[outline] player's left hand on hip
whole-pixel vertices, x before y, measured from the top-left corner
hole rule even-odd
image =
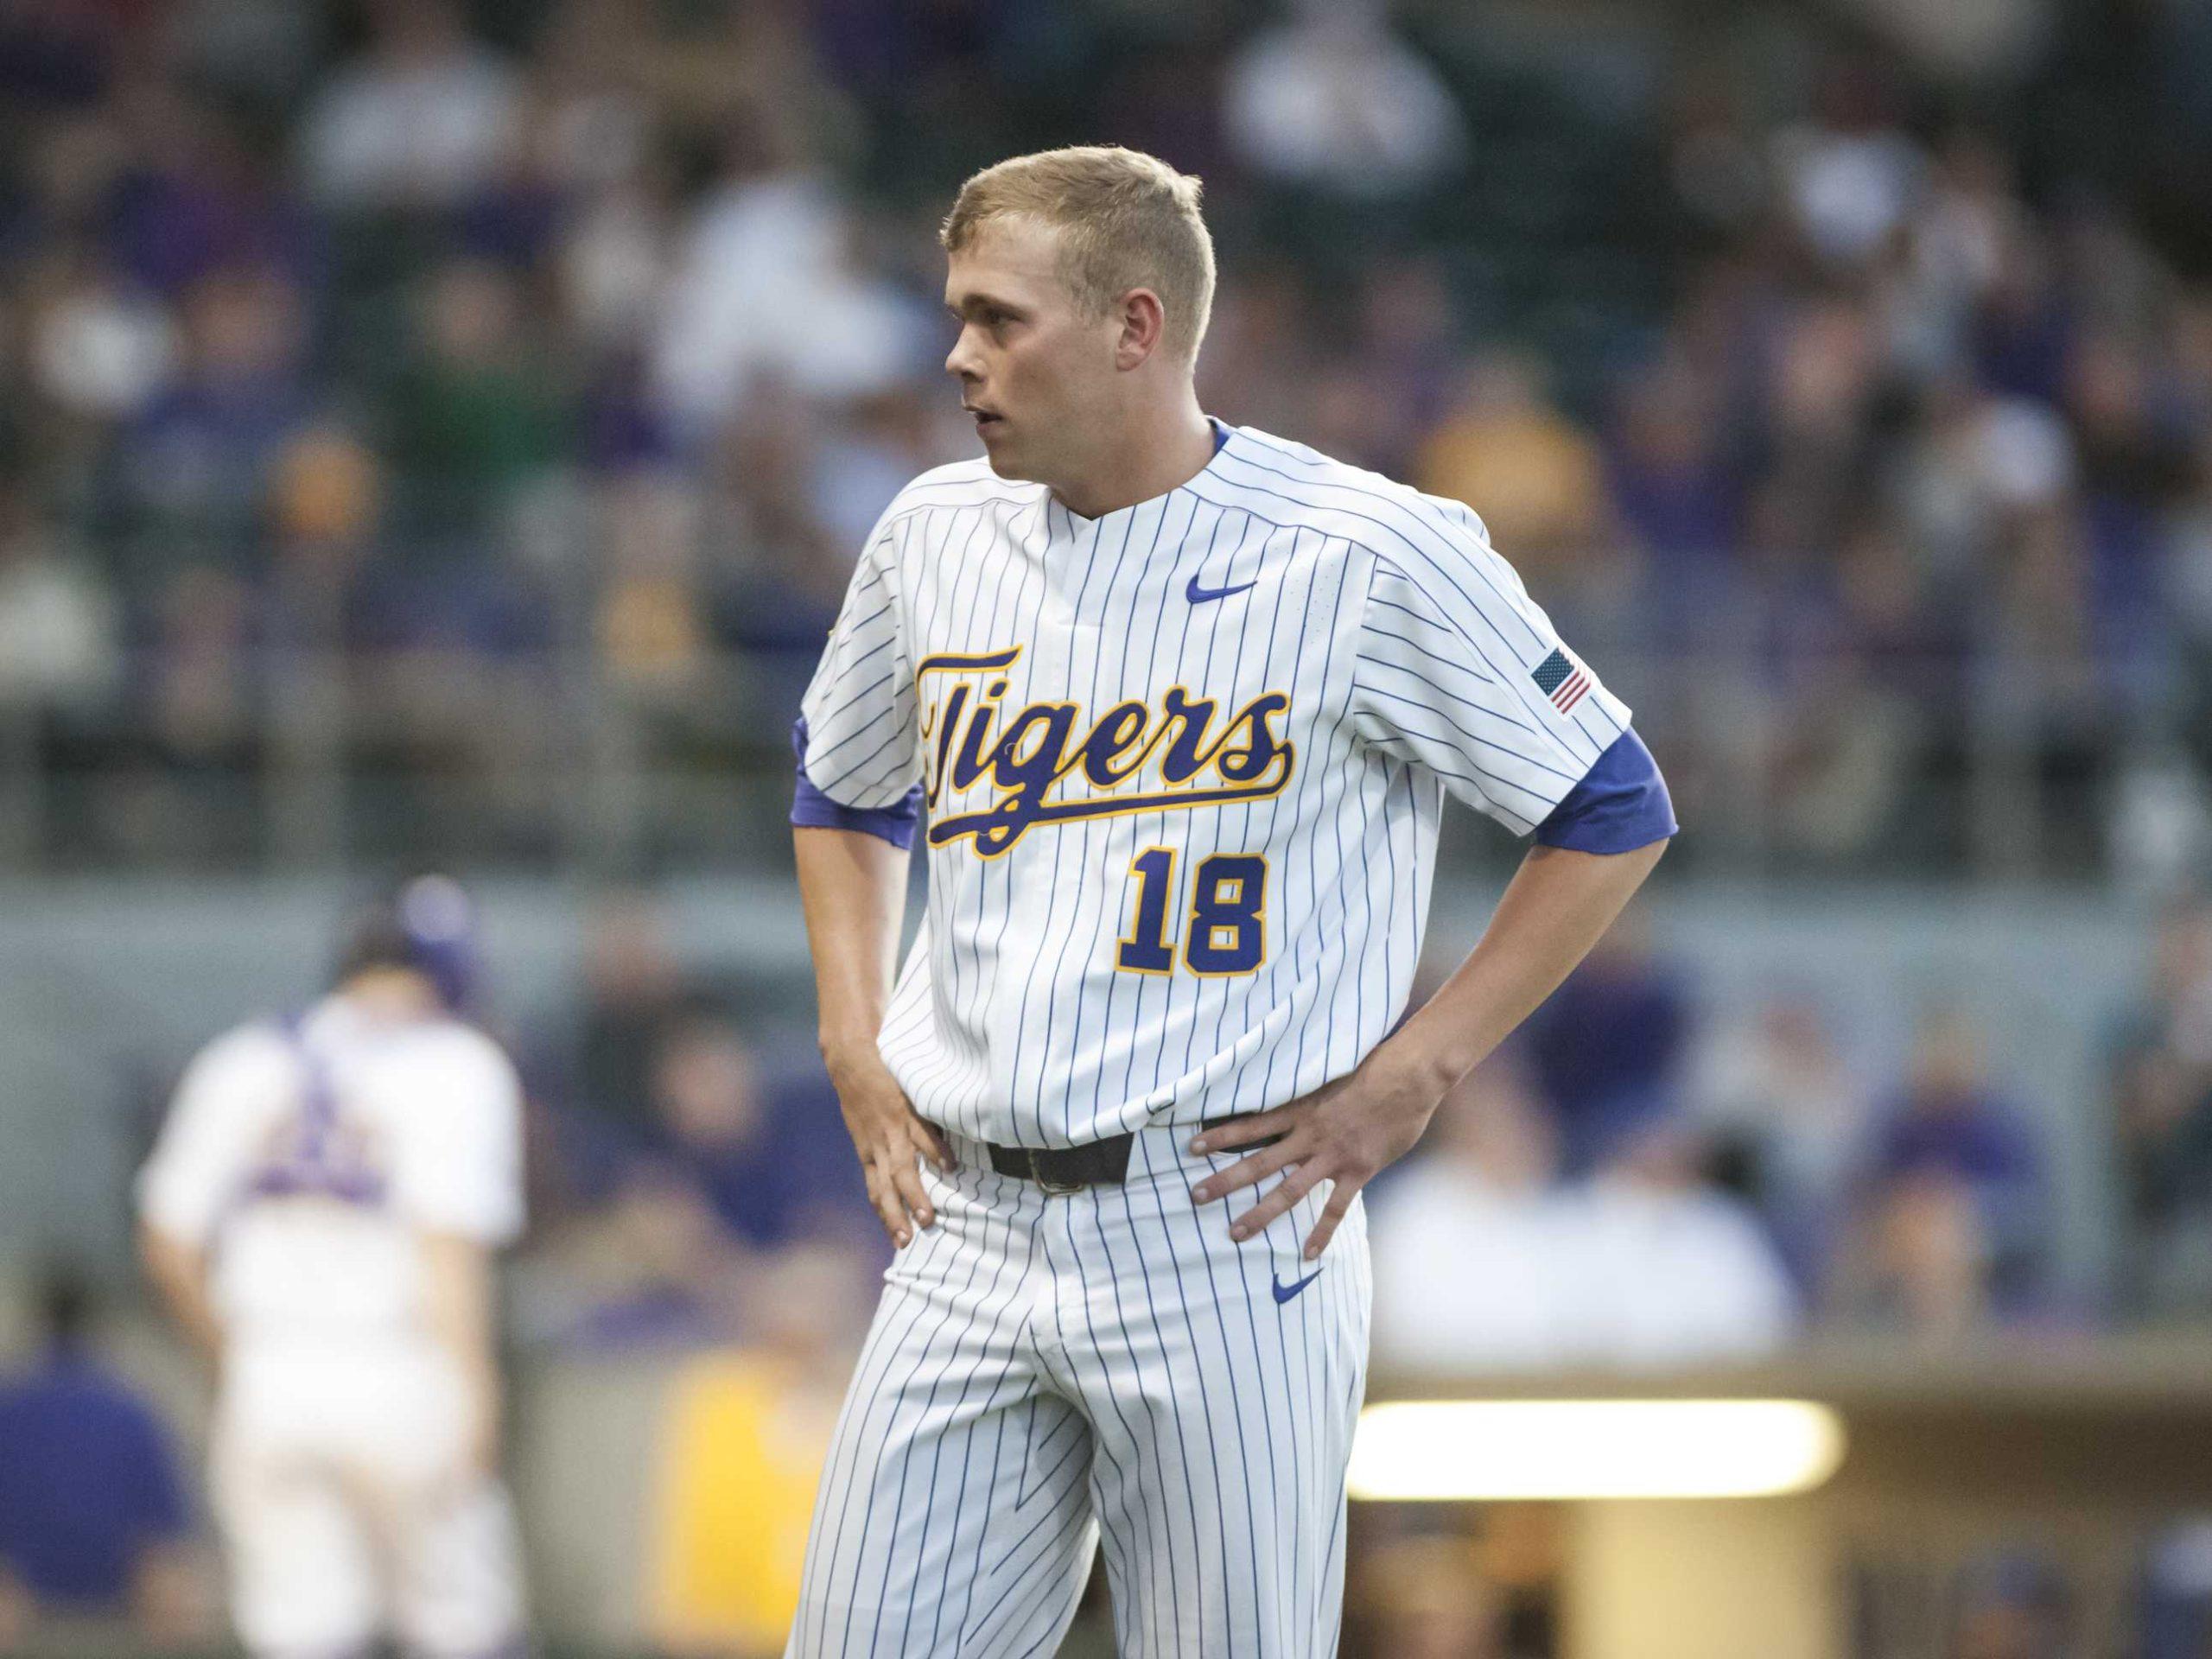
[[[1280,1134],[1284,1138],[1209,1176],[1192,1191],[1193,1200],[1204,1205],[1281,1173],[1284,1178],[1274,1191],[1234,1221],[1230,1236],[1240,1242],[1256,1236],[1325,1180],[1332,1188],[1303,1250],[1306,1260],[1319,1258],[1362,1187],[1418,1141],[1441,1096],[1431,1083],[1394,1067],[1379,1050],[1356,1072],[1283,1107],[1227,1123],[1208,1127],[1191,1142],[1194,1153],[1227,1152]]]

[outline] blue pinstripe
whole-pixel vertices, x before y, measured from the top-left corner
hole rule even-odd
[[[1548,652],[1548,635],[1540,632],[1508,601],[1494,610],[1482,606],[1422,545],[1397,527],[1371,514],[1344,507],[1324,507],[1319,511],[1366,524],[1403,543],[1408,551],[1426,564],[1446,585],[1459,595],[1465,613],[1482,619],[1495,637],[1498,647],[1512,654],[1511,661],[1517,663],[1519,657],[1497,622],[1497,610],[1514,617],[1539,648],[1538,658]],[[1509,668],[1502,669],[1493,658],[1453,616],[1450,621],[1494,674],[1509,684],[1522,677]],[[1303,502],[1292,496],[1262,488],[1254,493],[1281,501],[1288,507],[1314,510],[1314,504]],[[1450,613],[1429,596],[1411,575],[1401,569],[1398,574],[1435,607],[1437,615],[1450,617]],[[1371,492],[1357,490],[1351,492],[1357,496],[1380,500],[1388,499]],[[1195,482],[1189,486],[1206,499],[1213,499]],[[1523,699],[1533,708],[1536,698],[1529,696]],[[1374,556],[1380,563],[1389,564],[1379,553]],[[1255,486],[1238,486],[1249,491]],[[1263,473],[1272,469],[1260,468]]]
[[[938,1346],[937,1341],[951,1316],[959,1297],[948,1298],[927,1338],[921,1343],[900,1382],[883,1391],[878,1397],[887,1402],[895,1400],[899,1389],[911,1381],[922,1364],[924,1353]],[[969,1253],[968,1280],[963,1283],[962,1294],[971,1288],[982,1264],[994,1254],[987,1249]],[[907,1471],[911,1463],[912,1445],[899,1461],[899,1497],[892,1505],[894,1515],[902,1505]],[[883,1605],[894,1553],[886,1549],[883,1588],[880,1589],[876,1604],[880,1610]],[[880,1611],[870,1639],[869,1652],[873,1656],[880,1634]],[[849,1636],[853,1605],[848,1605],[841,1643]],[[941,1371],[931,1387],[930,1401],[933,1402],[937,1387],[943,1378]],[[839,1536],[842,1538],[842,1519],[841,1516]],[[836,1560],[836,1550],[833,1546],[832,1562]]]
[[[936,1482],[945,1440],[939,1436],[931,1447],[931,1473],[920,1532],[926,1537],[931,1532],[931,1522],[935,1511]],[[961,1379],[959,1397],[953,1408],[957,1419],[967,1402],[969,1389],[983,1374],[977,1365]],[[907,1479],[912,1465],[913,1452],[911,1447],[900,1460],[899,1497],[893,1508],[903,1510]],[[994,1265],[992,1281],[984,1293],[987,1299],[997,1290],[1011,1255],[1001,1254]],[[921,1409],[928,1415],[949,1373],[944,1371],[932,1382]],[[963,1345],[967,1335],[973,1331],[980,1309],[971,1307],[966,1323],[951,1344],[957,1349]],[[887,1551],[883,1579],[878,1599],[880,1608],[887,1599],[893,1557]],[[881,1631],[881,1615],[880,1611],[875,1637],[871,1639],[869,1652],[873,1659]],[[994,1318],[991,1336],[995,1336],[1003,1318],[1003,1304],[1001,1314]],[[993,1381],[991,1395],[995,1397],[1003,1376]],[[979,1254],[988,1256],[988,1249]]]
[[[1110,1483],[1102,1478],[1098,1459],[1094,1459],[1090,1491],[1106,1539],[1122,1562],[1116,1600],[1123,1608],[1157,1603],[1159,1579],[1164,1571],[1172,1590],[1175,1570],[1154,1542],[1151,1513],[1154,1501],[1165,1506],[1171,1494],[1164,1478],[1148,1484],[1141,1477],[1143,1437],[1135,1431],[1122,1406],[1123,1397],[1141,1398],[1141,1391],[1125,1389],[1115,1376],[1107,1345],[1099,1341],[1082,1256],[1070,1238],[1071,1266],[1061,1277],[1073,1277],[1083,1311],[1084,1332],[1095,1358],[1092,1363],[1070,1368],[1069,1387],[1078,1405],[1096,1425],[1103,1421],[1096,1401],[1103,1397],[1125,1444],[1137,1449],[1128,1466],[1111,1437],[1094,1433],[1097,1452],[1113,1478]],[[1117,1507],[1123,1524],[1117,1529],[1112,1517]],[[1113,1503],[1107,1501],[1111,1484]]]

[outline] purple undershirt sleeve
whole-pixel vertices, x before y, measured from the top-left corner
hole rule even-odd
[[[1624,853],[1674,836],[1679,830],[1667,787],[1650,753],[1633,728],[1624,731],[1600,756],[1582,779],[1536,829],[1533,837],[1541,844],[1604,855]]]
[[[855,808],[833,800],[812,785],[804,768],[809,734],[804,715],[793,724],[792,741],[798,763],[795,793],[789,820],[794,826],[837,829],[870,834],[901,849],[910,849],[918,820],[922,791],[917,785],[901,802],[889,808],[870,809]]]

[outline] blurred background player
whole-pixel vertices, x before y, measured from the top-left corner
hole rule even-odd
[[[493,1252],[521,1230],[521,1089],[510,1061],[492,1040],[457,1018],[469,976],[468,900],[450,880],[425,877],[363,917],[342,950],[330,995],[300,1016],[242,1026],[203,1049],[185,1074],[139,1189],[145,1261],[175,1319],[213,1367],[219,1383],[210,1487],[229,1554],[233,1620],[257,1656],[333,1655],[356,1651],[387,1633],[412,1652],[457,1659],[518,1649],[523,1624],[518,1564],[508,1501],[498,1475],[500,1392],[493,1351]]]

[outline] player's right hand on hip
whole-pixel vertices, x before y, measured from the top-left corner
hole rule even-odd
[[[861,1160],[871,1203],[895,1244],[902,1248],[911,1241],[914,1229],[932,1227],[937,1218],[920,1178],[919,1160],[926,1158],[941,1171],[951,1171],[956,1163],[939,1131],[916,1114],[880,1055],[871,1045],[863,1052],[829,1057],[830,1076],[838,1095],[844,1120]]]

